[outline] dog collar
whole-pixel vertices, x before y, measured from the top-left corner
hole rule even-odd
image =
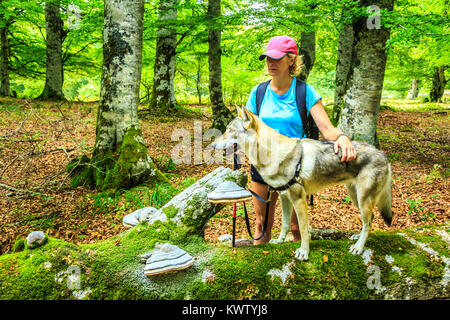
[[[269,190],[276,191],[283,191],[289,188],[295,183],[296,183],[300,174],[301,168],[301,162],[302,158],[301,156],[298,163],[297,163],[294,176],[289,182],[282,186],[278,187],[273,187],[269,185]]]

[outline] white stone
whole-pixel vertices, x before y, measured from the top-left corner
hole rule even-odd
[[[123,217],[123,225],[127,227],[133,227],[144,221],[146,221],[149,217],[150,216],[158,211],[156,208],[150,207],[144,207],[146,208],[139,209]]]
[[[219,236],[218,240],[221,242],[232,241],[232,235],[230,234],[225,234],[220,236]]]
[[[27,246],[30,247],[31,247],[35,245],[41,245],[45,242],[46,238],[45,234],[41,231],[33,231],[28,235],[26,239],[27,241]]]

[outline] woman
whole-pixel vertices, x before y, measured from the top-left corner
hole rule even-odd
[[[271,80],[265,94],[260,110],[259,116],[261,120],[281,134],[292,137],[302,138],[303,127],[295,99],[296,76],[300,74],[302,66],[301,58],[298,54],[296,41],[289,36],[276,36],[269,41],[266,52],[259,57],[260,60],[266,59],[268,70]],[[313,87],[306,84],[306,104],[307,110],[312,116],[321,133],[326,140],[335,141],[334,146],[335,154],[340,147],[342,154],[341,162],[353,161],[357,156],[356,151],[348,137],[341,131],[333,126],[321,102],[321,97]],[[253,204],[256,215],[256,222],[255,239],[262,235],[265,215],[265,204],[253,197]],[[254,242],[255,245],[269,242],[271,238],[271,231],[273,224],[275,207],[279,194],[275,192],[272,196],[272,200],[270,204],[268,222],[266,234],[260,239]],[[266,196],[268,187],[253,166],[251,171],[252,189],[256,194]],[[249,111],[256,113],[256,93],[257,85],[252,90],[246,106]],[[295,241],[301,241],[296,215],[292,213],[291,230]]]

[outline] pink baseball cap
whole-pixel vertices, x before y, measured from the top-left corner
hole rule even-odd
[[[288,36],[276,36],[271,38],[267,46],[267,51],[260,55],[259,60],[264,60],[266,56],[277,60],[282,58],[288,53],[293,53],[298,54],[296,41],[292,38]]]

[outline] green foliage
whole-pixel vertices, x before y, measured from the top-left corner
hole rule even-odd
[[[279,34],[290,35],[300,43],[301,32],[316,31],[316,61],[308,80],[325,98],[333,98],[339,29],[341,25],[352,21],[356,17],[369,15],[365,7],[357,7],[354,0],[335,1],[285,1],[261,0],[257,1],[240,0],[236,1],[222,1],[222,15],[216,22],[222,31],[222,75],[224,100],[228,104],[245,104],[251,88],[268,77],[264,69],[264,63],[258,60],[259,54],[263,52],[270,37]],[[421,79],[423,91],[429,89],[433,66],[449,65],[448,14],[443,14],[446,4],[445,0],[405,0],[396,3],[393,12],[382,12],[382,24],[391,29],[391,37],[387,44],[388,56],[384,89],[386,94],[404,98],[412,77]],[[72,100],[97,100],[101,80],[103,9],[104,1],[62,0],[60,4],[65,36],[62,49],[64,65],[64,95]],[[11,35],[9,39],[11,50],[10,66],[11,88],[21,98],[33,98],[41,93],[45,82],[45,21],[43,1],[4,0],[0,6],[1,13],[0,25],[7,25]],[[209,103],[208,72],[208,31],[207,6],[205,2],[182,0],[177,5],[177,20],[164,22],[169,26],[176,28],[178,37],[175,83],[176,97],[179,103],[198,103],[201,96],[202,104]],[[141,97],[147,102],[152,89],[157,27],[157,1],[146,1],[144,28],[143,59]]]
[[[172,157],[171,157],[168,155],[164,155],[159,157],[154,158],[154,161],[157,167],[161,170],[165,172],[170,171],[175,171],[177,168],[175,163],[173,162]]]
[[[408,214],[416,216],[422,221],[433,220],[436,218],[436,214],[428,210],[428,212],[421,204],[423,200],[421,199],[411,199],[409,198],[407,199],[409,207]]]
[[[92,204],[93,214],[101,214],[112,215],[122,217],[126,214],[145,207],[153,207],[158,209],[163,206],[176,195],[188,187],[196,181],[193,177],[188,177],[180,182],[178,189],[169,183],[156,184],[152,186],[148,185],[141,185],[128,190],[122,190],[116,193],[102,192],[88,196],[89,199],[93,200]]]

